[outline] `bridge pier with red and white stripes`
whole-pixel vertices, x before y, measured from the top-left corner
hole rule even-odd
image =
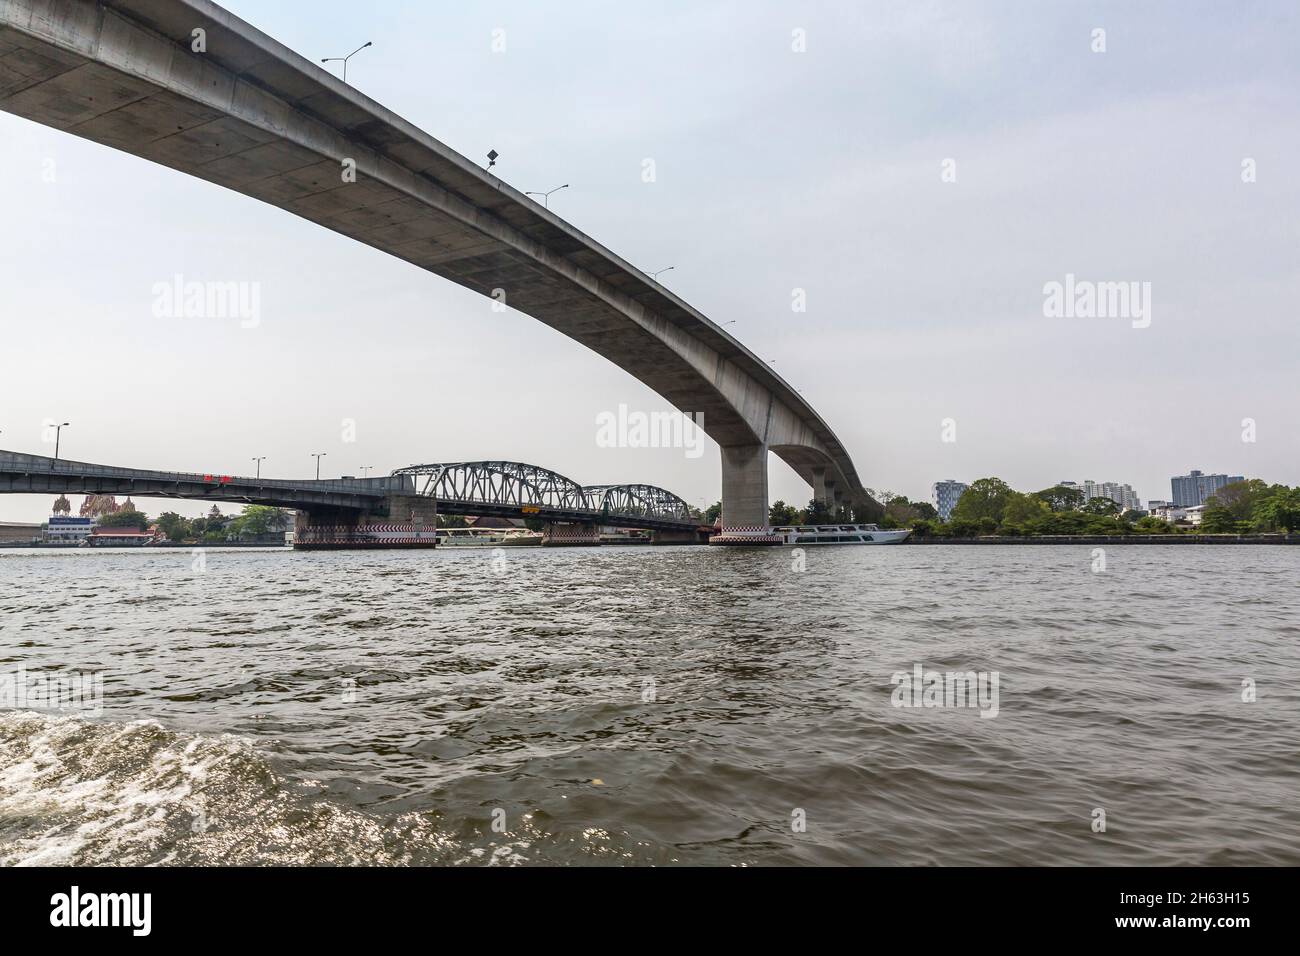
[[[331,510],[314,512],[299,510],[293,545],[295,550],[332,550],[433,548],[437,546],[437,517],[436,500],[422,496],[390,495],[387,502],[386,514],[371,514]]]

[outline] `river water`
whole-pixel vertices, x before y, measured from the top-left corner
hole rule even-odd
[[[302,554],[276,550],[0,551],[0,675],[9,674],[10,707],[0,712],[0,864],[1300,864],[1300,547],[1228,547],[980,547],[809,548],[802,560],[794,551],[627,547]],[[89,677],[82,711],[50,714],[15,696],[55,670]],[[922,694],[928,671],[973,673],[985,697],[957,698]]]

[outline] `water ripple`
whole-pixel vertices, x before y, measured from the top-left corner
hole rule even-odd
[[[0,711],[0,863],[461,864],[1300,864],[1299,550],[1284,548],[1107,548],[1107,572],[1091,573],[1091,547],[810,548],[805,572],[792,571],[789,552],[677,548],[510,550],[501,574],[488,553],[299,554],[264,550],[213,550],[197,574],[188,552],[0,552],[0,668],[88,670],[103,676],[103,713],[79,716]],[[893,707],[894,675],[917,666],[942,671],[998,672],[998,710]],[[1093,832],[1094,811],[1105,810],[1106,832]]]

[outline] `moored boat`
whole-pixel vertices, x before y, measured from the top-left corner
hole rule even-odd
[[[499,547],[540,546],[542,541],[541,533],[519,528],[444,527],[437,530],[438,547]]]
[[[899,544],[911,534],[911,529],[880,529],[876,524],[843,524],[839,525],[818,525],[812,526],[798,525],[773,527],[771,534],[781,537],[785,545],[834,544],[856,544],[860,545]]]

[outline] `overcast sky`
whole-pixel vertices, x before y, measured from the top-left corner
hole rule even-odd
[[[1169,477],[1195,467],[1300,485],[1298,388],[1300,27],[1294,4],[793,2],[371,4],[228,1],[232,11],[314,61],[374,41],[349,64],[357,88],[475,161],[495,147],[501,177],[524,191],[572,184],[552,197],[553,211],[644,270],[674,266],[664,283],[743,340],[806,396],[846,444],[866,485],[926,499],[935,479],[998,476],[1027,491],[1065,479],[1130,482],[1143,500],[1169,497]],[[595,419],[603,411],[669,408],[628,374],[543,324],[266,204],[0,112],[5,174],[0,180],[0,448],[47,454],[41,422],[65,420],[64,457],[138,467],[249,473],[258,454],[273,477],[311,476],[314,452],[324,452],[323,477],[416,463],[502,457],[551,467],[583,483],[650,481],[704,507],[720,495],[717,447],[694,459],[677,450],[597,448]],[[154,318],[152,286],[179,274],[190,280],[259,283],[262,321]],[[1122,318],[1046,318],[1042,287],[1065,278],[1151,283],[1150,327]],[[805,503],[810,490],[773,456],[771,498]],[[4,497],[0,519],[41,521],[50,497]],[[793,289],[806,289],[807,312],[791,311]],[[1255,419],[1256,442],[1242,441],[1244,418]],[[657,181],[642,182],[644,159],[654,159]],[[953,419],[957,441],[943,442],[942,420]],[[493,52],[493,30],[504,30],[505,52]]]

